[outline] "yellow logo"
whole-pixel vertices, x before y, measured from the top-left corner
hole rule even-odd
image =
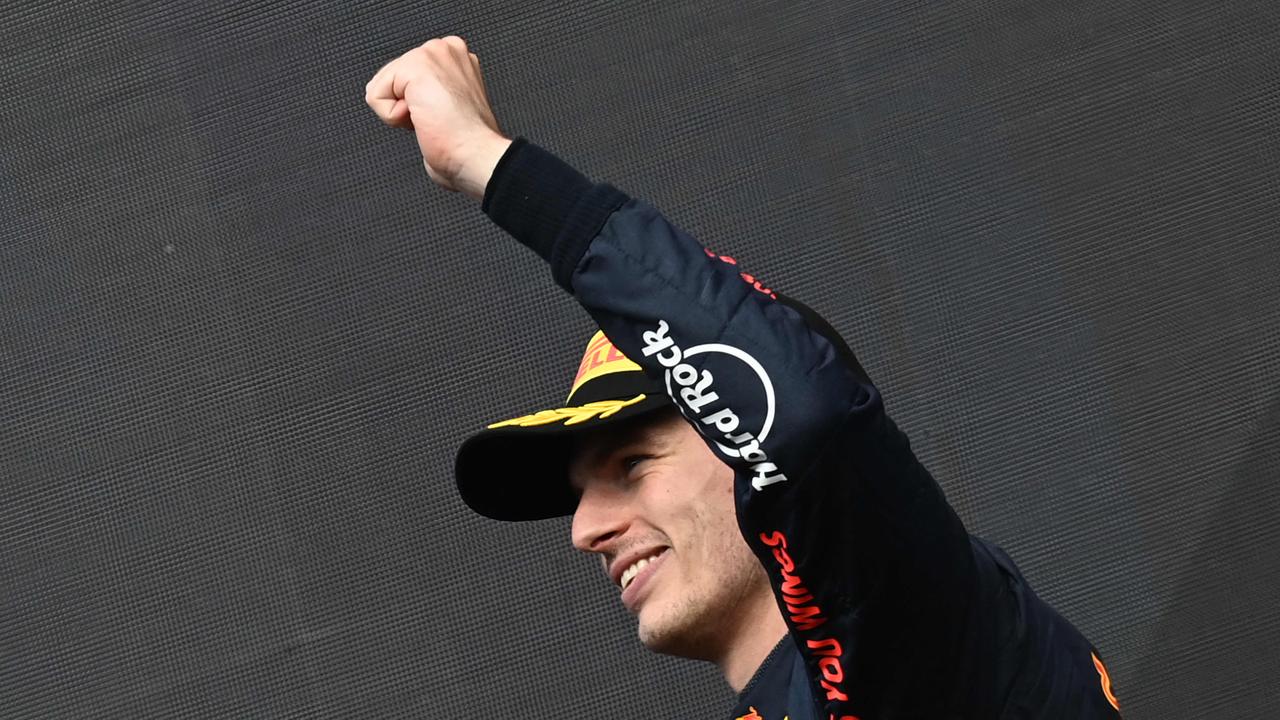
[[[591,380],[610,373],[629,371],[641,371],[640,367],[620,352],[601,331],[597,331],[588,343],[569,394],[570,399],[582,385]]]
[[[546,410],[528,415],[488,425],[489,429],[513,426],[526,427],[537,426],[562,422],[566,425],[573,425],[597,418],[603,419],[612,416],[626,407],[643,401],[647,395],[640,394],[628,400],[606,400],[588,403],[581,406]]]

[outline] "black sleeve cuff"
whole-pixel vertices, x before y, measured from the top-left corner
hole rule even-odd
[[[571,276],[587,247],[611,214],[630,198],[609,184],[597,184],[551,153],[519,136],[512,143],[497,164],[486,188],[481,209],[498,225],[549,262],[556,282],[572,293]]]

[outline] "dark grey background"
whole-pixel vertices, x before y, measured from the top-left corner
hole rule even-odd
[[[651,200],[709,246],[734,255],[769,284],[810,302],[850,339],[971,529],[1006,546],[1043,594],[1104,650],[1128,718],[1273,718],[1280,710],[1280,551],[1280,251],[1277,242],[1280,11],[1272,0],[1027,2],[644,2],[22,3],[6,0],[0,21],[0,712],[2,717],[424,717],[723,718],[732,697],[712,668],[645,654],[595,562],[570,550],[566,521],[504,526],[469,515],[452,490],[452,450],[471,429],[560,401],[591,325],[532,254],[505,238],[470,201],[431,186],[409,134],[381,127],[363,105],[363,85],[382,63],[429,37],[461,33],[481,57],[502,127],[554,150],[589,174]]]

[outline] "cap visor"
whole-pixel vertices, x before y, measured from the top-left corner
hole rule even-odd
[[[585,413],[579,421],[569,414],[559,421],[524,425],[508,424],[483,430],[464,441],[456,456],[455,475],[458,490],[465,503],[476,512],[492,519],[508,521],[534,520],[571,515],[577,506],[577,496],[570,486],[568,476],[568,462],[572,439],[585,432],[617,423],[673,405],[664,393],[646,393],[644,398],[606,415]]]

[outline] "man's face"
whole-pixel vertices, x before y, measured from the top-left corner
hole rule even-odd
[[[760,612],[777,612],[766,575],[741,536],[735,520],[732,469],[720,462],[685,420],[673,411],[590,434],[578,443],[571,461],[570,477],[581,498],[573,519],[572,540],[577,549],[599,554],[612,581],[619,587],[623,604],[638,617],[640,639],[650,649],[669,654],[716,661],[739,632],[749,631]]]

